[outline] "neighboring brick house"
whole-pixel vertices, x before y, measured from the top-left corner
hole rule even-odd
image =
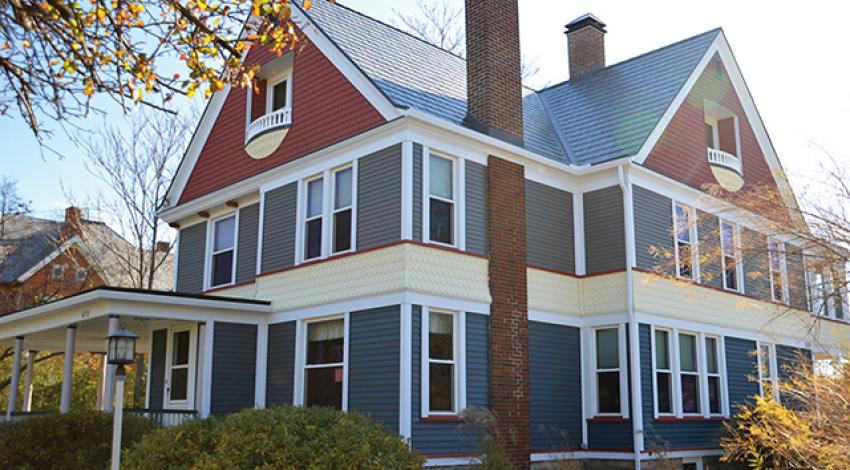
[[[62,222],[25,215],[7,215],[0,222],[0,315],[41,304],[100,286],[132,287],[136,284],[127,269],[125,259],[135,250],[130,244],[102,222],[84,219],[80,208],[68,207]],[[173,274],[173,263],[168,253],[168,244],[164,244],[157,258],[164,261],[160,272],[155,279],[155,286],[160,289],[168,289],[171,285]]]
[[[281,57],[254,47],[246,60],[258,66],[258,93],[229,87],[212,96],[159,214],[179,232],[174,293],[100,289],[0,319],[0,341],[82,351],[102,350],[107,329],[120,323],[143,336],[138,346],[150,356],[148,408],[205,416],[279,404],[322,405],[366,413],[406,439],[435,466],[462,466],[476,455],[475,441],[460,429],[460,412],[472,406],[492,409],[513,465],[518,469],[560,458],[585,460],[598,468],[638,468],[664,456],[687,470],[715,464],[723,425],[741,404],[762,392],[761,381],[778,381],[797,351],[808,357],[837,352],[850,333],[842,301],[813,313],[818,293],[805,282],[813,275],[797,242],[757,233],[750,212],[733,204],[735,194],[755,187],[776,192],[792,208],[795,201],[722,30],[709,31],[616,64],[605,64],[604,23],[587,14],[567,24],[570,80],[537,91],[521,86],[516,0],[480,0],[466,3],[468,61],[339,4],[315,0],[307,13],[294,3],[292,15],[306,42]],[[659,249],[676,254],[669,266],[653,256]],[[722,252],[718,262],[706,262],[698,253]],[[719,184],[725,191],[708,194],[706,184]],[[814,322],[829,322],[829,328],[802,328]],[[759,241],[763,249],[740,243],[743,238]]]

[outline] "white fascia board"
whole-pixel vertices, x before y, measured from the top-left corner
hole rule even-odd
[[[290,5],[294,7],[291,14],[291,20],[298,25],[307,37],[322,53],[348,80],[370,103],[387,121],[401,117],[401,112],[353,62],[321,29],[318,25],[313,22],[298,3],[292,1]]]
[[[75,236],[64,242],[56,249],[38,263],[22,274],[15,280],[21,283],[26,281],[58,257],[72,246],[81,242],[81,239],[77,236]]]
[[[679,109],[714,56],[718,54],[725,67],[734,89],[742,105],[745,114],[754,132],[757,141],[785,203],[790,207],[797,207],[796,201],[769,136],[739,67],[735,59],[724,33],[721,31],[709,47],[679,92],[639,151],[632,159],[636,163],[642,165],[647,159]]]
[[[227,84],[224,88],[213,95],[205,108],[195,132],[180,163],[164,200],[171,207],[178,202],[209,136],[231,89],[231,85]],[[162,213],[168,211],[170,207],[163,207]]]

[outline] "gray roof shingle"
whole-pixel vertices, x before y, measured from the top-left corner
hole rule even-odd
[[[720,30],[716,29],[537,92],[527,90],[523,99],[524,146],[529,150],[565,164],[592,164],[636,154]],[[396,106],[415,109],[461,125],[466,114],[466,68],[464,59],[336,2],[314,2],[307,14],[313,21]]]

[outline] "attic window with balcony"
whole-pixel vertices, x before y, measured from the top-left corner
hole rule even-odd
[[[728,110],[716,104],[706,101],[704,107],[704,133],[708,161],[717,180],[727,190],[736,191],[743,183],[743,168],[741,155],[738,117]]]
[[[292,121],[291,113],[292,93],[292,57],[290,53],[265,64],[256,75],[255,87],[248,87],[248,95],[246,112],[245,150],[252,158],[261,159],[270,155],[279,147],[287,133]]]

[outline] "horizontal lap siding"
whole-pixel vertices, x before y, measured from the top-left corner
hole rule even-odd
[[[204,287],[204,275],[205,249],[207,224],[203,222],[181,230],[179,236],[177,278],[177,291],[191,293],[202,292]]]
[[[267,192],[265,196],[263,221],[262,272],[268,272],[289,267],[294,264],[295,246],[297,195],[297,183],[292,183]]]
[[[672,200],[668,198],[638,186],[634,186],[634,193],[633,197],[636,265],[639,269],[661,272],[670,275],[674,275],[674,262],[672,256],[674,252],[673,235]]]
[[[150,395],[148,403],[149,408],[154,409],[160,409],[164,407],[164,385],[166,366],[167,343],[168,333],[167,329],[161,329],[152,331],[152,340],[150,356],[150,364],[149,391]]]
[[[421,422],[421,319],[422,306],[413,306],[412,327],[412,365],[411,369],[412,381],[411,397],[412,413],[412,437],[413,447],[421,453],[431,455],[452,455],[462,453],[476,452],[478,437],[461,429],[463,423],[451,422]],[[484,315],[467,313],[467,405],[485,409],[489,406],[488,395],[489,371],[487,355],[488,339],[488,318]]]
[[[782,381],[786,382],[794,380],[801,373],[805,370],[811,371],[813,359],[809,350],[783,345],[776,345],[777,371],[778,378]],[[785,395],[781,395],[780,398],[784,405],[792,409],[796,409],[800,407],[797,401]]]
[[[383,424],[390,433],[397,434],[399,422],[400,352],[400,314],[399,306],[391,306],[350,313],[348,388],[348,409],[362,413]]]
[[[731,337],[724,338],[728,387],[728,393],[730,404],[730,411],[732,415],[736,414],[740,406],[751,402],[752,397],[760,393],[759,385],[756,380],[758,375],[757,358],[754,353],[757,346],[755,341]]]
[[[567,448],[578,449],[582,441],[581,360],[580,337],[578,328],[530,321],[529,326],[529,373],[530,383],[531,449],[535,451],[542,451]]]
[[[573,220],[573,195],[568,192],[533,181],[526,180],[526,211],[527,255],[529,265],[570,273],[574,273],[575,255]]]
[[[470,161],[466,161],[465,178],[466,178],[465,187],[466,239],[466,250],[472,253],[483,255],[487,255],[487,217],[486,194],[486,166]]]
[[[356,223],[358,249],[364,249],[396,241],[401,238],[402,165],[401,156],[401,143],[361,158],[358,162],[357,210]]]
[[[266,406],[283,405],[293,405],[293,386],[295,361],[296,335],[296,322],[291,321],[269,325],[268,340],[267,378],[266,391]]]
[[[252,159],[244,150],[247,96],[245,89],[234,87],[228,94],[181,195],[180,204],[297,159],[381,125],[386,121],[369,102],[323,54],[312,42],[306,42],[294,52],[292,86],[292,124],[282,144],[268,157],[260,160]],[[247,63],[261,65],[278,57],[266,48],[254,47],[249,53]]]
[[[239,209],[239,227],[237,245],[236,283],[240,283],[252,280],[256,276],[257,247],[259,228],[259,204],[253,204]]]
[[[640,334],[640,356],[642,404],[646,444],[647,449],[667,449],[672,450],[711,447],[719,447],[719,439],[723,429],[723,423],[718,421],[702,422],[657,422],[654,417],[654,400],[651,340],[651,326],[646,324],[641,324],[639,328]]]
[[[701,211],[697,211],[698,222],[697,225],[697,231],[699,243],[698,248],[700,263],[700,282],[705,285],[717,288],[723,288],[723,276],[721,260],[721,251],[719,229],[719,219],[714,215]]]
[[[707,185],[718,185],[707,160],[707,148],[705,140],[705,101],[717,103],[738,117],[741,155],[745,184],[737,194],[745,194],[749,191],[756,191],[763,194],[767,190],[779,194],[773,175],[742,105],[725,69],[716,55],[704,71],[665,129],[658,142],[651,151],[644,165],[649,168],[699,190],[704,190]],[[735,195],[721,191],[718,196],[736,204]]]
[[[623,199],[621,190],[618,185],[585,193],[583,197],[585,226],[585,246],[586,270],[588,274],[619,270],[625,268],[625,245]]]
[[[254,408],[257,329],[257,325],[218,322],[214,323],[214,330],[210,410],[213,415],[218,415],[236,412],[246,408]]]
[[[423,147],[419,144],[413,144],[413,161],[412,176],[413,180],[412,189],[413,202],[412,215],[412,233],[414,241],[422,241],[422,225],[423,219],[422,208],[423,204],[422,200],[423,192],[423,169],[422,165]]]

